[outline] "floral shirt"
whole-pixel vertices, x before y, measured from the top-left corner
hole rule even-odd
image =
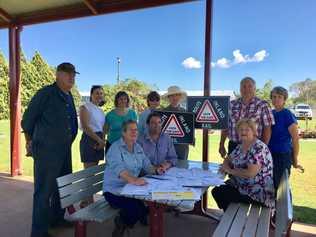
[[[239,120],[243,118],[248,118],[253,120],[257,125],[258,139],[262,139],[263,130],[265,126],[271,126],[275,124],[274,118],[272,112],[270,105],[267,102],[256,97],[254,97],[247,106],[244,104],[241,98],[231,101],[230,105],[229,118],[229,125],[228,134],[229,140],[236,142],[240,142],[237,131],[236,125]]]
[[[241,194],[250,196],[254,200],[264,204],[268,207],[273,207],[275,202],[275,197],[273,181],[273,166],[272,157],[267,145],[258,139],[256,141],[250,148],[246,154],[242,154],[242,146],[238,145],[234,151],[230,155],[232,162],[234,168],[246,168],[250,164],[256,164],[261,165],[261,168],[257,175],[253,178],[243,178],[235,176],[232,176],[230,181],[233,186],[238,189]]]

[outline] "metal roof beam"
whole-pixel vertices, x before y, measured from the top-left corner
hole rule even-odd
[[[71,19],[82,17],[92,16],[94,14],[87,7],[85,3],[68,6],[56,8],[52,9],[30,12],[24,14],[18,15],[14,18],[14,24],[19,25],[28,25],[62,20]],[[97,14],[105,14],[121,12],[147,8],[154,7],[164,6],[164,5],[181,3],[197,1],[198,0],[124,0],[118,1],[108,0],[98,1],[97,8]],[[10,22],[0,22],[0,28],[6,28],[10,26]]]
[[[13,19],[4,9],[0,8],[0,18],[1,18],[8,23],[11,23],[12,19]]]
[[[97,8],[95,4],[92,0],[84,0],[85,5],[86,5],[95,16],[96,14],[97,16],[98,12]]]

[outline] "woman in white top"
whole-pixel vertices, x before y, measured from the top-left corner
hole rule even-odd
[[[104,160],[105,136],[104,130],[105,120],[105,115],[103,111],[100,107],[104,104],[104,92],[102,86],[92,86],[90,93],[90,101],[80,107],[80,122],[83,133],[80,142],[80,152],[81,160],[84,165],[84,169],[98,164],[99,160]]]

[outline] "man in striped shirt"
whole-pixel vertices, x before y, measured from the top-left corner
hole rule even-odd
[[[268,102],[260,99],[255,95],[256,91],[256,82],[250,77],[246,77],[241,80],[240,85],[240,91],[241,97],[235,100],[231,101],[230,105],[229,118],[228,129],[222,130],[220,142],[219,147],[219,151],[220,155],[224,158],[227,154],[225,147],[225,143],[227,136],[229,140],[228,147],[228,155],[233,151],[240,142],[236,129],[236,125],[238,121],[242,118],[249,118],[256,122],[257,126],[257,137],[261,140],[266,144],[268,144],[271,136],[271,127],[274,123],[274,119],[271,108]]]

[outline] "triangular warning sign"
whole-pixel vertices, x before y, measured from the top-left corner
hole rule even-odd
[[[182,129],[175,115],[173,113],[169,118],[165,125],[163,129],[163,132],[168,134],[169,135],[173,137],[184,137],[185,135],[185,134]]]
[[[205,100],[197,116],[196,120],[197,122],[208,123],[215,123],[219,122],[219,120],[209,100]]]

